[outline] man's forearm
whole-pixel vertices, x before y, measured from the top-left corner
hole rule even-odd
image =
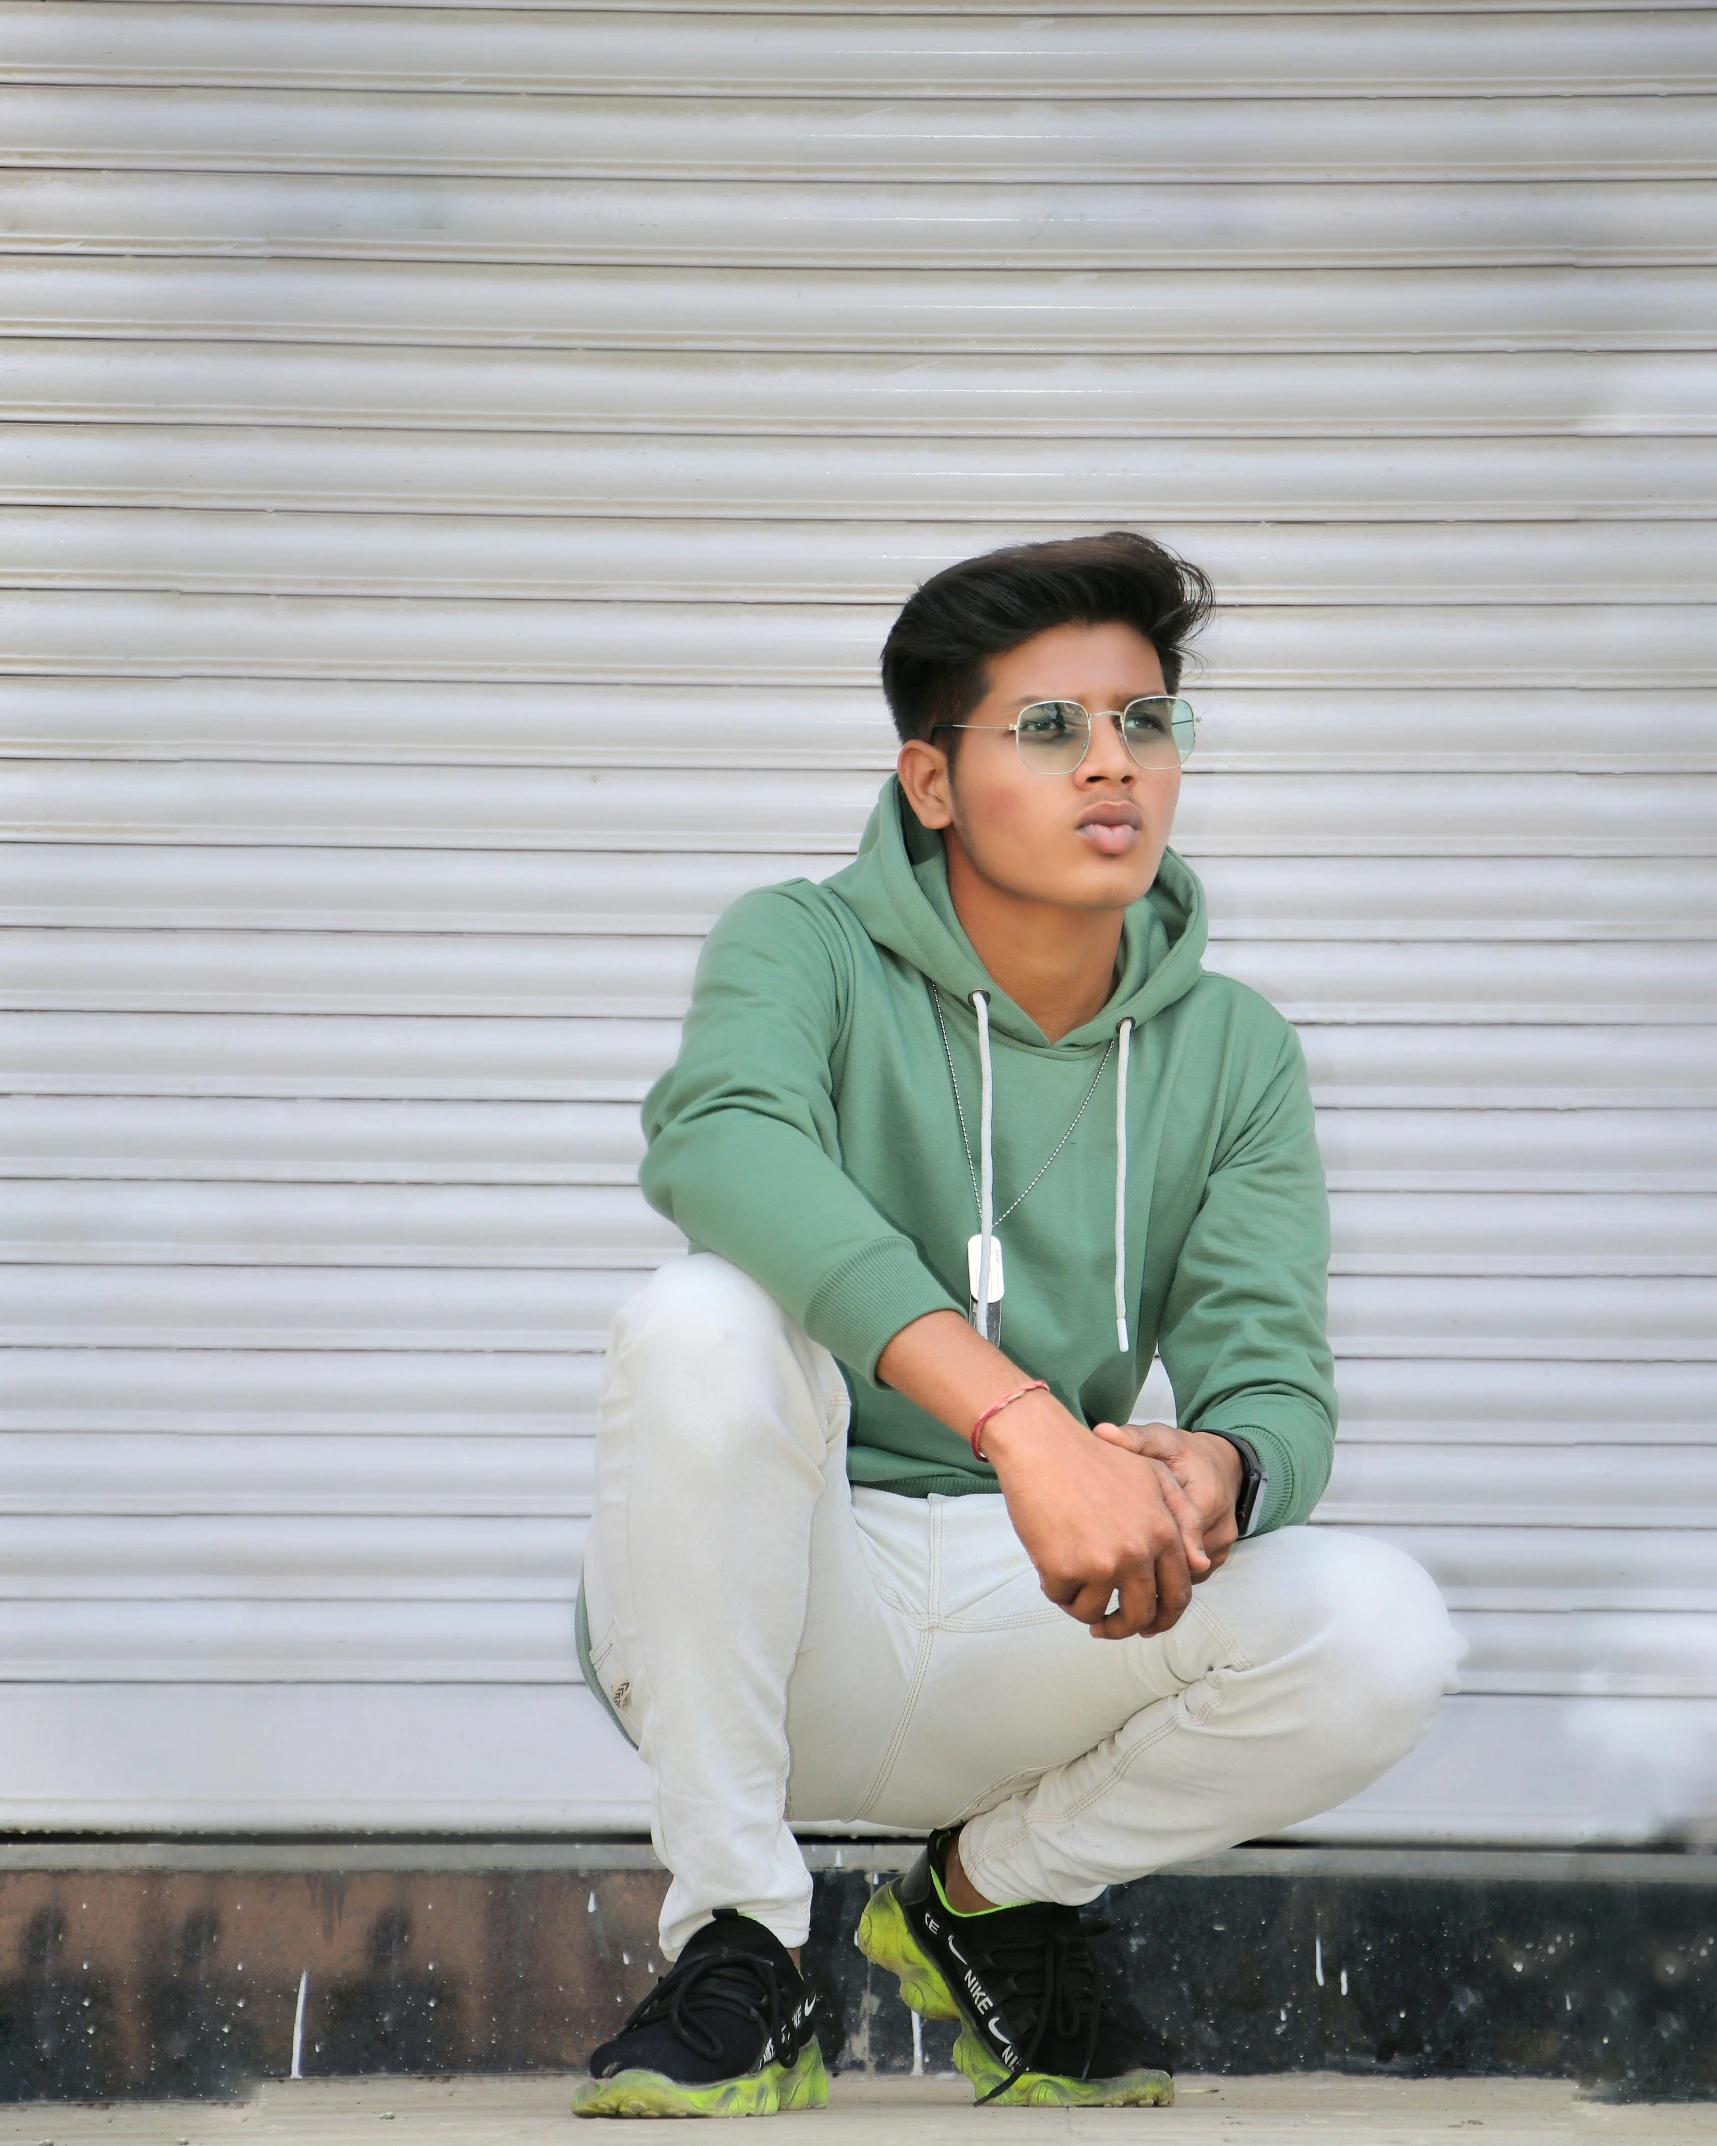
[[[877,1362],[878,1379],[966,1438],[982,1412],[1024,1383],[1028,1376],[955,1312],[932,1312],[908,1324],[886,1345]],[[1049,1393],[1034,1393],[1013,1406],[1040,1414],[1047,1408],[1071,1427],[1083,1428]],[[992,1426],[1001,1436],[1001,1417]]]

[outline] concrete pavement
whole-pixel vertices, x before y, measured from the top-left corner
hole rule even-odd
[[[1608,2104],[1587,2099],[1566,2082],[1503,2080],[1376,2081],[1317,2074],[1248,2078],[1182,2078],[1173,2110],[1082,2112],[973,2109],[964,2080],[837,2078],[828,2112],[771,2119],[763,2137],[777,2146],[931,2146],[988,2139],[996,2145],[1134,2139],[1156,2146],[1444,2146],[1469,2137],[1475,2146],[1717,2146],[1717,2104]],[[277,2082],[244,2103],[13,2104],[0,2112],[0,2146],[552,2146],[591,2146],[618,2133],[640,2146],[687,2138],[684,2124],[636,2123],[623,2127],[576,2121],[569,2115],[571,2076]]]

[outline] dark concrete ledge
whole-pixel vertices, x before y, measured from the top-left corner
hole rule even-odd
[[[658,1871],[661,1867],[649,1842],[637,1839],[574,1840],[521,1835],[495,1838],[316,1836],[281,1839],[204,1836],[169,1839],[0,1836],[0,1876],[12,1871],[194,1872],[300,1874],[405,1871],[424,1873]],[[1431,1879],[1556,1884],[1575,1882],[1717,1886],[1717,1850],[1641,1850],[1271,1845],[1243,1847],[1185,1864],[1166,1866],[1158,1877],[1252,1877],[1350,1879]],[[905,1869],[921,1847],[919,1840],[882,1837],[856,1840],[805,1839],[800,1843],[811,1870],[891,1873]]]
[[[13,1839],[0,1843],[0,2099],[229,2095],[297,2068],[305,2076],[557,2071],[577,2067],[659,1972],[653,1931],[664,1879],[644,1841],[318,1839]],[[1717,2097],[1717,1854],[1267,1846],[1241,1849],[1113,1890],[1097,1912],[1111,1927],[1097,1939],[1160,2061],[1180,2070],[1225,2074],[1326,2069],[1362,2076],[1545,2075],[1636,2098]],[[873,1976],[850,1942],[869,1885],[916,1853],[916,1844],[876,1839],[807,1844],[818,1885],[807,1964],[827,1994],[828,2055],[843,2067],[880,2074],[946,2068],[951,2037],[945,2027],[915,2029],[889,1978]]]

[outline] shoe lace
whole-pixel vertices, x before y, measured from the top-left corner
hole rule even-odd
[[[984,1949],[998,1987],[996,1991],[1015,2034],[1020,2072],[1032,2070],[1047,2040],[1079,2051],[1076,2077],[1086,2078],[1095,2055],[1105,2016],[1101,1971],[1086,1931],[1072,1915],[1038,1918],[1015,1933],[999,1933]],[[1006,2090],[1015,2075],[1011,2073],[981,2099],[987,2102]]]
[[[783,2044],[793,2014],[774,1964],[755,1953],[721,1945],[702,1947],[676,1963],[628,2017],[621,2033],[664,2022],[693,2053],[713,2062],[725,2054],[721,2037],[705,2022],[711,2012],[724,2012],[751,2021],[778,2050]]]

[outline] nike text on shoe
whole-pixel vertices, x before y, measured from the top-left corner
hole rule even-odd
[[[1132,2037],[1103,2001],[1100,1970],[1074,1908],[1036,1902],[958,1917],[948,1909],[938,1881],[951,1835],[938,1831],[910,1871],[874,1892],[861,1919],[856,1943],[869,1960],[897,1976],[907,2006],[927,2017],[961,2020],[953,2061],[972,2081],[980,2102],[1017,2105],[1096,2106],[1170,2105],[1174,2097],[1169,2074],[1143,2064]]]
[[[815,2000],[788,1952],[762,1923],[724,1909],[690,1938],[683,1952],[614,2038],[593,2052],[590,2082],[576,2091],[572,2108],[578,2116],[747,2116],[826,2106],[828,2081],[814,2031]]]

